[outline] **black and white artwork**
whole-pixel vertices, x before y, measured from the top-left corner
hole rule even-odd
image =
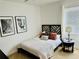
[[[17,33],[26,32],[27,31],[27,27],[26,16],[15,16],[16,23]]]
[[[11,16],[0,16],[1,29],[1,36],[5,36],[9,35],[14,34],[14,24],[13,17]]]

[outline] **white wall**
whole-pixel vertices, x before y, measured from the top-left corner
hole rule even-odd
[[[61,24],[61,20],[62,10],[61,2],[53,2],[55,3],[51,3],[40,7],[41,9],[40,8],[41,12],[41,18],[42,24]]]
[[[15,32],[17,34],[13,35],[4,37],[0,37],[0,50],[1,48],[6,55],[9,53],[7,52],[11,52],[9,51],[13,48],[22,41],[24,40],[28,40],[28,39],[33,37],[37,35],[41,30],[41,26],[40,17],[40,8],[37,6],[29,5],[22,3],[17,3],[6,1],[0,1],[0,16],[26,16],[27,18],[27,32],[18,34]],[[16,30],[16,27],[15,28]]]

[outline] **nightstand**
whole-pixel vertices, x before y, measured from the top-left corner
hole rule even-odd
[[[63,51],[66,52],[72,52],[73,54],[74,48],[74,40],[71,39],[69,42],[67,39],[63,39],[63,45],[62,43],[63,47]]]

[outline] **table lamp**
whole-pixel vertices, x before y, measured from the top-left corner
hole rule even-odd
[[[66,27],[66,32],[68,32],[68,41],[70,41],[70,33],[72,30],[73,29],[69,26]]]

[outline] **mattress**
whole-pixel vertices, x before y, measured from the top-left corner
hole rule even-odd
[[[35,55],[36,56],[37,56],[41,59],[48,59],[48,58],[53,56],[54,50],[57,46],[58,46],[59,42],[62,42],[60,41],[58,42],[59,39],[55,40],[41,40],[38,38],[34,38],[36,39],[32,39],[25,41],[24,40],[21,44],[21,48],[22,48],[27,51]]]

